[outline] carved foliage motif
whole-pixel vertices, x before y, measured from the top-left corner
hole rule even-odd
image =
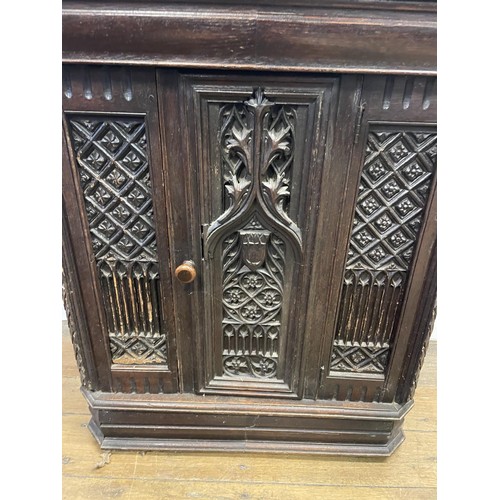
[[[364,164],[362,172],[344,278],[339,318],[331,356],[330,371],[339,371],[373,373],[384,373],[388,359],[392,334],[402,304],[408,272],[419,233],[436,165],[437,147],[435,133],[426,132],[390,131],[374,130],[369,133]]]
[[[251,173],[249,169],[251,165],[252,116],[242,104],[223,106],[220,114],[222,123],[221,128],[221,155],[223,176],[225,192],[224,203],[227,214],[237,211],[248,192],[251,184]]]
[[[120,364],[166,363],[166,336],[161,331],[161,307],[155,231],[145,123],[143,118],[113,118],[84,116],[70,119],[70,127],[94,254],[100,278],[113,363]]]
[[[207,241],[209,247],[216,234],[229,226],[222,241],[222,274],[223,314],[222,325],[224,373],[229,376],[275,377],[277,371],[283,301],[285,242],[276,232],[283,232],[301,252],[301,232],[288,215],[295,135],[296,109],[292,106],[274,104],[258,88],[252,97],[244,103],[222,105],[220,112],[220,147],[225,197],[223,214],[209,226]],[[240,229],[234,230],[235,217],[243,217],[247,222],[242,224]]]
[[[266,136],[264,142],[264,167],[261,173],[261,179],[262,193],[268,205],[274,212],[276,216],[290,224],[294,224],[288,216],[288,203],[290,198],[291,168],[294,157],[294,142],[295,110],[290,107],[279,107],[270,111],[265,117],[265,123],[264,127]]]
[[[209,236],[223,224],[229,221],[239,212],[253,210],[251,204],[256,203],[292,233],[300,245],[301,234],[299,229],[287,214],[290,191],[291,173],[294,155],[294,130],[296,118],[296,109],[292,106],[275,105],[265,97],[262,89],[257,89],[253,97],[244,103],[223,105],[220,112],[220,146],[225,197],[224,201],[225,211],[209,228]]]

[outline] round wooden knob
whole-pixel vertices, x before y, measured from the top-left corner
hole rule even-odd
[[[196,277],[196,269],[193,261],[185,261],[177,267],[175,271],[175,276],[181,283],[186,284],[191,283]]]

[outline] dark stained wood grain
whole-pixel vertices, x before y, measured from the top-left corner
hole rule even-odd
[[[74,260],[75,254],[70,247],[71,243],[69,239],[68,222],[66,214],[63,207],[63,244],[62,253],[63,275],[63,301],[75,357],[79,371],[80,378],[82,386],[94,390],[100,387],[99,377],[96,371],[95,359],[92,350],[86,315],[84,309],[84,302],[82,299],[80,285],[77,274],[77,267]]]
[[[235,69],[257,69],[295,71],[326,71],[415,74],[436,74],[436,13],[429,10],[412,10],[419,4],[407,3],[411,10],[385,9],[364,9],[362,2],[349,9],[334,5],[329,8],[299,5],[278,7],[233,5],[185,4],[170,5],[142,2],[136,4],[63,2],[63,61],[70,63],[85,63],[153,64],[157,66]]]
[[[418,1],[314,0],[306,5],[301,0],[214,1],[153,2],[138,0],[125,3],[63,1],[63,226],[65,294],[75,354],[92,419],[88,428],[103,448],[135,449],[259,451],[388,456],[402,442],[404,417],[411,408],[431,329],[436,293],[436,3]],[[113,209],[128,207],[132,215]]]
[[[436,12],[437,8],[435,0],[312,0],[306,4],[309,6],[330,8],[335,7],[345,9],[388,10],[415,11]],[[297,7],[304,6],[304,0],[219,0],[215,3],[214,0],[158,0],[156,4],[174,4],[178,5],[201,4],[212,4],[251,7],[257,5],[261,6],[288,7]],[[69,3],[82,4],[105,3],[109,5],[113,3],[117,3],[116,0],[109,0],[106,3],[101,0],[88,0],[77,2],[73,0],[63,0],[62,4]],[[131,6],[151,3],[151,0],[127,0],[127,5]]]

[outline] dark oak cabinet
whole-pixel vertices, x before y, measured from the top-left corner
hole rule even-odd
[[[91,1],[84,6],[63,2],[63,235],[64,299],[84,393],[92,414],[90,429],[103,448],[260,450],[319,453],[388,454],[403,440],[402,421],[409,409],[432,324],[436,287],[436,73],[411,59],[412,49],[402,44],[414,69],[389,71],[381,56],[368,55],[365,62],[351,55],[359,70],[341,69],[335,55],[307,67],[306,53],[289,54],[283,47],[268,59],[242,57],[225,66],[216,59],[230,58],[230,48],[209,43],[204,53],[200,34],[184,42],[212,60],[200,58],[168,43],[169,34],[159,30],[149,49],[163,53],[160,59],[141,46],[142,59],[129,47],[130,62],[111,53],[123,25],[108,26],[108,47],[97,41],[109,18],[121,14]],[[388,2],[387,12],[369,1],[364,8],[383,25],[383,16],[422,17],[429,24],[436,12],[428,2]],[[182,1],[174,11],[183,30],[192,23],[213,42],[215,35]],[[78,16],[83,21],[93,13],[96,17],[96,38],[86,40],[85,22],[74,32],[69,30]],[[226,4],[216,7],[200,2],[214,18],[226,10],[242,21],[248,13]],[[346,14],[362,15],[350,4],[332,1],[330,21]],[[141,23],[141,1],[136,12],[124,14],[126,27]],[[305,38],[294,35],[281,16],[288,38],[298,46]],[[169,22],[169,5],[158,8]],[[285,10],[296,9],[285,2],[277,2]],[[233,36],[245,36],[240,26]]]

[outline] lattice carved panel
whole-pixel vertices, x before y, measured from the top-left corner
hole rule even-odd
[[[71,127],[81,184],[85,199],[85,205],[96,259],[137,260],[156,260],[156,240],[153,217],[150,176],[147,154],[147,143],[144,119],[105,120],[101,119],[82,118],[71,120]]]
[[[114,364],[145,364],[154,363],[167,364],[166,334],[162,332],[161,301],[160,297],[158,265],[146,128],[144,118],[91,116],[73,116],[69,121],[77,167],[93,249],[101,283],[102,295],[107,322],[112,359]]]
[[[252,375],[258,377],[272,377],[276,374],[279,346],[283,297],[283,280],[285,253],[285,244],[280,238],[271,234],[254,218],[245,228],[232,235],[224,241],[223,268],[223,364],[225,373],[229,375]]]
[[[435,133],[388,132],[370,132],[368,139],[364,167],[362,172],[346,268],[387,269],[407,270],[409,266],[425,208],[436,161],[437,149]]]
[[[384,373],[389,358],[392,336],[402,303],[407,279],[425,211],[436,166],[437,148],[437,135],[432,131],[399,131],[375,128],[369,132],[346,264],[339,317],[331,355],[330,372]]]

